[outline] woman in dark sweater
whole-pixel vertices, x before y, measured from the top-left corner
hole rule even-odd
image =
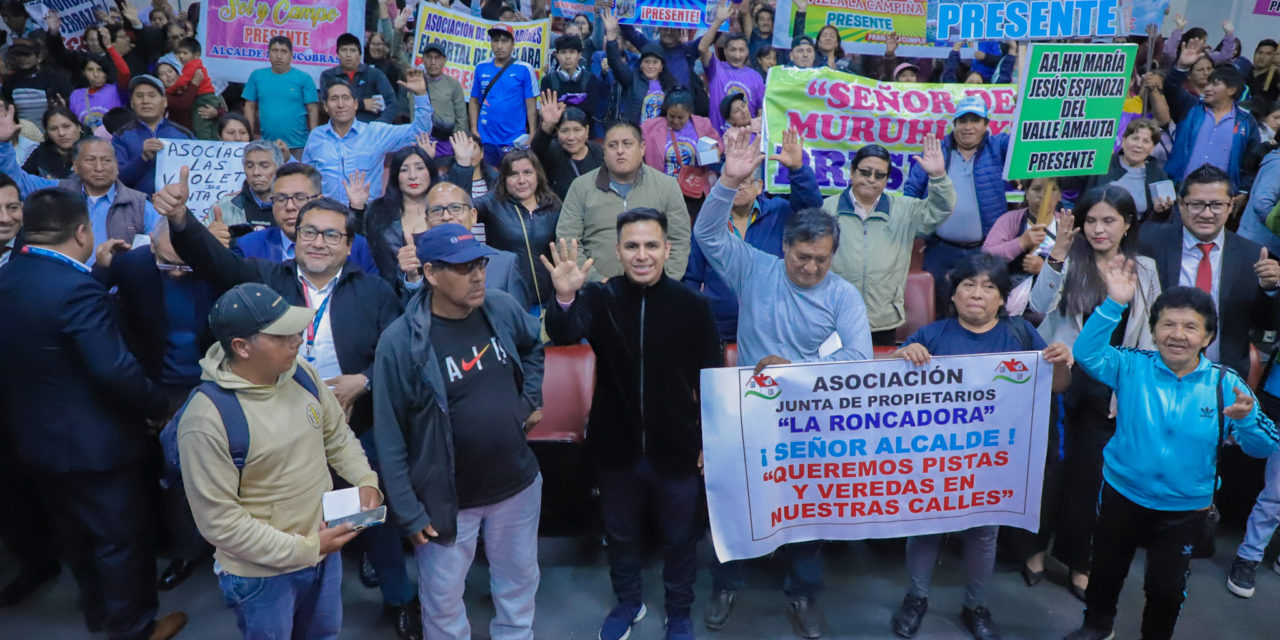
[[[492,192],[474,202],[479,221],[485,225],[486,243],[495,248],[517,254],[516,263],[528,288],[526,299],[529,307],[547,304],[553,291],[548,271],[540,262],[540,256],[549,256],[548,246],[556,240],[556,230],[562,201],[550,188],[542,166],[535,155],[528,150],[516,149],[505,155],[499,169],[499,178]]]
[[[30,174],[53,179],[66,179],[73,173],[72,164],[72,153],[75,145],[85,134],[80,122],[70,110],[61,105],[50,105],[41,118],[46,139],[29,156],[23,166],[24,171]]]
[[[603,165],[603,149],[596,143],[590,140],[590,119],[583,110],[557,102],[555,92],[543,92],[541,100],[541,124],[532,141],[532,148],[545,170],[548,184],[557,197],[563,200],[574,179]]]

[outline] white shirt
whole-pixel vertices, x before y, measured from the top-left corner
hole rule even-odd
[[[1203,254],[1197,244],[1201,242],[1184,227],[1183,234],[1181,266],[1178,285],[1182,286],[1195,287],[1197,273]],[[1220,310],[1219,297],[1221,275],[1222,253],[1224,244],[1225,232],[1220,230],[1218,234],[1211,242],[1213,246],[1210,250],[1209,256],[1212,278],[1211,294],[1214,304],[1215,310]],[[1219,359],[1219,342],[1216,335],[1214,340],[1205,351],[1205,356],[1216,363]],[[1219,319],[1219,329],[1221,329],[1221,319]]]
[[[310,330],[303,332],[304,342],[301,350],[303,355],[317,370],[324,380],[342,375],[334,345],[331,321],[333,311],[332,304],[328,304],[323,316],[319,318],[319,323],[315,330],[313,351],[308,355],[306,338]],[[299,270],[298,277],[304,289],[305,299],[309,308],[317,310],[332,293],[342,273],[341,269],[331,280],[321,288],[316,288]]]
[[[14,248],[16,241],[16,235],[3,245],[9,249],[0,256],[0,266],[4,266],[10,259],[14,253]]]

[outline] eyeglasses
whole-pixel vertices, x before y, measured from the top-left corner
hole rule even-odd
[[[1193,214],[1199,214],[1204,212],[1207,207],[1213,214],[1218,215],[1225,213],[1230,209],[1232,202],[1221,202],[1185,201],[1181,204],[1187,212]]]
[[[159,271],[183,272],[190,273],[194,271],[192,267],[184,264],[171,264],[157,261],[156,266]]]
[[[318,236],[322,236],[325,244],[331,245],[338,245],[347,234],[332,229],[321,232],[313,226],[308,225],[298,228],[297,233],[299,240],[306,242],[311,242]]]
[[[462,203],[450,203],[452,204],[441,206],[437,205],[429,208],[426,213],[428,219],[437,221],[445,218],[446,212],[452,216],[459,216],[464,214],[470,207]]]
[[[312,195],[300,193],[293,194],[274,194],[271,199],[274,204],[285,205],[292,200],[296,205],[301,206],[312,200],[318,198],[319,194]]]
[[[487,265],[489,261],[489,257],[483,257],[466,263],[458,264],[439,262],[432,263],[435,269],[447,269],[458,275],[469,275],[474,273],[479,270],[483,270]]]
[[[857,168],[858,173],[864,177],[871,178],[872,176],[876,180],[886,180],[889,176],[888,172],[877,171],[867,168],[861,168]]]

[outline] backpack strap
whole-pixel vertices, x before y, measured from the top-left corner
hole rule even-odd
[[[245,465],[250,441],[249,427],[241,405],[234,390],[225,389],[211,381],[203,381],[196,389],[210,399],[220,416],[228,438],[228,448],[236,469],[242,471]]]
[[[304,368],[300,367],[295,367],[293,376],[293,380],[303,387],[309,392],[318,400],[320,399],[318,388],[313,378],[305,372]]]
[[[1032,341],[1027,326],[1027,322],[1024,318],[1018,317],[1009,317],[1011,331],[1018,341],[1022,350],[1027,351],[1032,350]]]

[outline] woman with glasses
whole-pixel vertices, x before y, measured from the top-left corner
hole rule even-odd
[[[1138,224],[1136,208],[1129,191],[1117,185],[1105,185],[1086,192],[1078,201],[1073,212],[1061,212],[1057,217],[1057,239],[1033,286],[1028,308],[1046,316],[1037,330],[1045,340],[1073,346],[1085,321],[1108,296],[1100,269],[1119,254],[1136,261],[1138,290],[1109,340],[1111,346],[1155,350],[1148,321],[1150,309],[1162,290],[1154,260],[1138,254]],[[1102,482],[1103,450],[1116,429],[1113,392],[1076,366],[1064,396],[1063,475],[1059,499],[1060,511],[1055,530],[1041,531],[1039,551],[1026,559],[1022,572],[1028,585],[1035,585],[1041,578],[1050,535],[1057,534],[1052,554],[1071,569],[1067,589],[1083,602],[1088,584],[1097,501]]]
[[[884,192],[896,171],[895,183],[901,183],[902,171],[893,168],[890,154],[884,147],[873,144],[862,147],[855,155],[851,163],[849,188],[841,193],[827,198],[823,205],[824,210],[837,217],[841,241],[832,259],[831,269],[858,288],[865,302],[874,346],[891,346],[896,342],[896,329],[905,322],[904,293],[915,237],[932,233],[950,214],[956,203],[955,190],[948,176],[939,140],[935,137],[924,138],[923,154],[914,158],[929,177],[926,199],[917,199]]]

